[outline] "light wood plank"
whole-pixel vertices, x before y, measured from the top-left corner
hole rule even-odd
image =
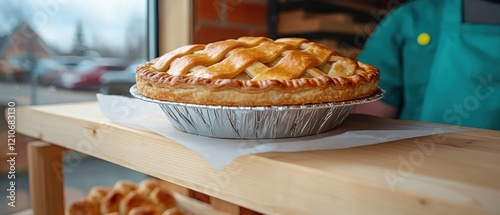
[[[327,0],[327,2],[332,3],[330,4],[335,5],[353,9],[368,13],[372,13],[370,14],[376,13],[379,15],[383,15],[387,13],[390,8],[388,7],[391,6],[395,6],[393,5],[386,5],[386,7],[376,7],[372,5],[374,4],[369,4],[365,2],[348,1],[342,0]],[[398,3],[400,2],[392,2],[392,4]]]
[[[163,0],[158,2],[159,14],[159,51],[161,55],[177,48],[181,46],[189,44],[192,42],[193,20],[192,12],[193,8],[193,4],[192,0]]]
[[[11,215],[33,215],[33,213],[32,209],[25,209],[27,210],[20,211],[13,214]]]
[[[214,170],[195,154],[180,144],[156,134],[136,130],[112,123],[102,116],[96,103],[71,104],[18,108],[18,131],[25,134],[122,165],[234,204],[266,214],[470,214],[500,214],[498,200],[500,196],[500,156],[498,143],[500,132],[466,128],[463,132],[409,139],[357,148],[289,153],[270,153],[242,156],[220,171]]]
[[[362,36],[366,37],[372,33],[375,29],[376,25],[375,23],[353,23],[345,22],[347,23],[332,22],[329,20],[317,18],[315,19],[308,19],[298,20],[291,22],[279,22],[277,29],[278,33],[283,34],[304,33],[317,32],[321,32],[338,33],[345,34]]]
[[[172,191],[173,192],[180,194],[184,196],[189,197],[190,193],[190,190],[188,188],[180,186],[176,184],[166,181],[165,183],[168,190]]]
[[[64,193],[62,153],[65,149],[59,146],[40,141],[33,141],[28,144],[29,179],[31,196],[31,201],[33,209],[33,213],[39,215],[64,215]]]
[[[211,198],[210,199],[210,204],[216,209],[220,211],[222,211],[232,215],[239,215],[240,213],[240,208],[239,206],[229,202],[213,197]]]

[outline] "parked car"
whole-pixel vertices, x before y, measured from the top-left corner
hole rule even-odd
[[[114,95],[121,95],[130,96],[129,90],[131,86],[133,86],[136,82],[136,68],[142,63],[146,61],[137,61],[131,64],[125,69],[121,71],[111,72],[106,72],[101,78],[101,86],[99,90],[100,93]]]
[[[62,55],[60,56],[55,56],[51,58],[56,61],[57,61],[61,64],[67,66],[65,67],[71,68],[76,66],[81,62],[85,60],[91,60],[97,57],[83,56],[66,55]]]
[[[98,89],[101,83],[101,76],[108,72],[120,71],[125,68],[124,60],[118,59],[98,58],[100,59],[84,60],[82,61],[72,68],[68,69],[54,71],[41,76],[39,80],[41,84],[52,85],[69,89]]]
[[[24,82],[29,80],[29,70],[32,63],[31,59],[26,55],[10,55],[5,59],[1,59],[0,66],[0,79],[13,82]]]
[[[58,61],[50,58],[44,58],[46,59],[41,59],[37,60],[35,66],[33,70],[33,73],[35,76],[37,78],[48,73],[49,73],[60,70],[64,70],[68,68],[68,67],[62,64]]]

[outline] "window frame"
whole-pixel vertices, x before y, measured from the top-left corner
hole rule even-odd
[[[152,33],[156,33],[157,57],[184,45],[191,44],[193,40],[193,11],[194,5],[193,0],[150,0],[157,5],[156,15],[157,19],[157,32],[149,32]],[[155,44],[149,44],[152,51],[156,49],[150,46]],[[154,14],[148,14],[148,17],[154,15]],[[156,43],[151,40],[147,42]],[[156,12],[148,12],[152,13]]]

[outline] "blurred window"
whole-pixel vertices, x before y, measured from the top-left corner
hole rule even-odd
[[[0,139],[7,140],[7,125],[3,111],[9,102],[13,101],[17,106],[92,101],[96,101],[96,92],[125,95],[135,81],[134,77],[128,75],[117,84],[116,78],[102,79],[107,74],[121,74],[128,66],[147,61],[147,55],[157,45],[150,39],[156,37],[147,32],[156,32],[154,23],[157,6],[157,0],[1,0],[0,7],[0,93]],[[73,190],[71,194],[78,197],[78,192],[87,193],[90,188],[101,183],[114,183],[114,178],[144,178],[143,174],[133,173],[129,170],[99,163],[94,159],[87,160],[77,167],[70,164],[73,174],[65,174],[64,184]],[[13,214],[30,208],[27,168],[27,142],[33,140],[16,132],[16,207],[8,207],[9,198],[0,199],[0,214]],[[0,168],[0,184],[4,185],[12,182],[6,175],[7,168]],[[97,178],[85,171],[101,172],[105,171],[110,174]],[[0,151],[5,152],[9,150],[7,143],[0,145]],[[89,169],[88,165],[100,165],[103,169]]]
[[[107,73],[124,71],[129,66],[146,61],[148,50],[147,40],[148,24],[148,0],[133,0],[129,1],[115,0],[49,0],[45,1],[35,0],[19,0],[17,1],[3,1],[0,10],[0,64],[0,102],[5,104],[9,101],[16,101],[18,105],[29,104],[42,104],[87,101],[96,101],[95,95],[104,84],[108,88],[113,87],[112,80],[102,84],[100,77]],[[121,81],[120,85],[122,92],[126,88]],[[128,86],[132,85],[134,80],[129,80]]]

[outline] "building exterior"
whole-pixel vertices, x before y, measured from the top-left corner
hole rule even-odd
[[[50,49],[33,29],[30,25],[25,22],[22,22],[12,30],[10,34],[0,36],[0,80],[15,81],[17,82],[24,81],[28,78],[29,71],[34,67],[34,59],[47,58],[54,55],[54,51]]]

